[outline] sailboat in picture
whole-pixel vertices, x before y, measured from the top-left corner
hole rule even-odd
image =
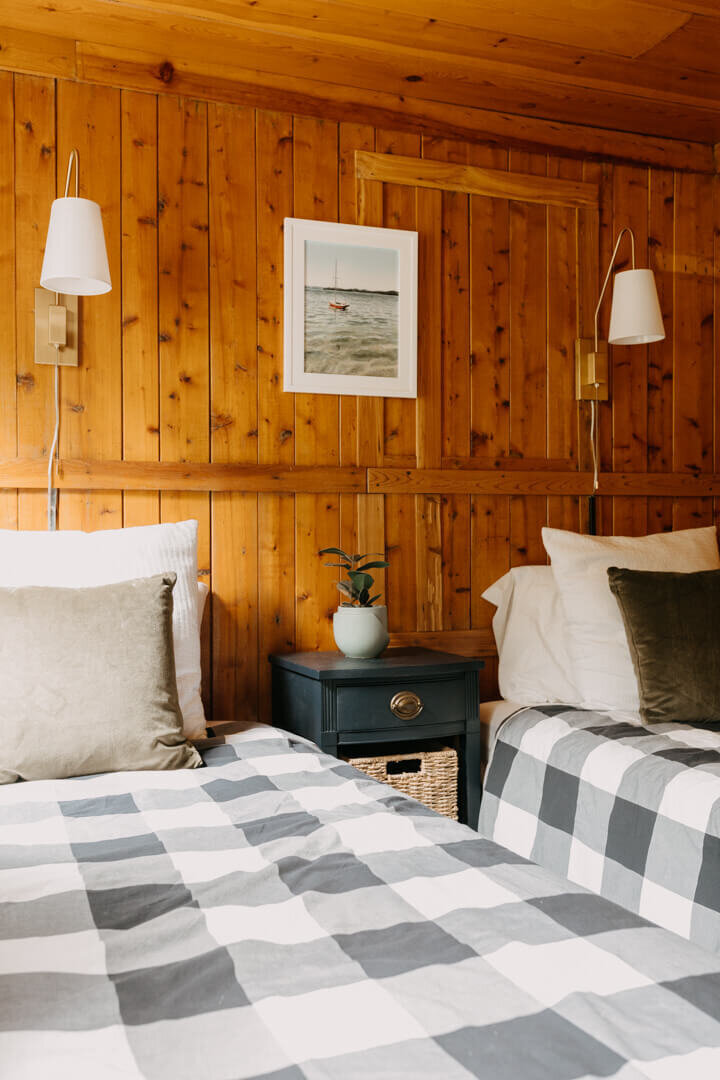
[[[333,300],[329,302],[329,308],[338,311],[344,311],[349,307],[349,303],[340,301],[338,300],[337,291],[338,268],[337,261],[335,259],[334,270],[334,279],[333,283],[334,295]]]

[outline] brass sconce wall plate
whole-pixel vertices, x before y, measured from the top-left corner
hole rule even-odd
[[[34,291],[35,297],[35,363],[44,365],[79,366],[78,332],[79,296],[70,295],[58,295],[57,300],[54,292],[37,287]]]
[[[590,400],[607,401],[609,397],[608,372],[608,342],[599,340],[596,353],[594,338],[582,338],[575,341],[576,394],[576,400]]]

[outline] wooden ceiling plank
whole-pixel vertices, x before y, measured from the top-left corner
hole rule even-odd
[[[378,91],[344,87],[290,76],[270,76],[260,72],[237,69],[220,76],[207,70],[197,70],[179,60],[175,63],[164,54],[82,43],[78,47],[78,76],[86,81],[154,92],[166,92],[210,100],[226,101],[347,121],[359,121],[456,138],[528,149],[558,148],[568,155],[643,162],[657,166],[703,172],[715,172],[712,147],[696,141],[666,139],[658,136],[642,137],[597,127],[567,124],[486,109],[477,109],[424,101]]]
[[[487,59],[439,53],[375,40],[369,42],[353,38],[305,36],[253,28],[246,23],[233,25],[177,15],[169,27],[158,11],[102,0],[56,0],[51,7],[41,0],[4,0],[2,18],[12,26],[30,26],[70,35],[76,33],[80,14],[83,41],[139,49],[161,33],[173,58],[197,65],[212,57],[214,65],[231,70],[248,62],[265,73],[284,74],[456,104],[498,109],[567,122],[605,126],[607,115],[613,115],[613,126],[623,130],[714,142],[720,135],[720,121],[715,101],[720,99],[720,81],[713,98],[705,99],[698,88],[662,87],[662,72],[650,72],[647,88],[640,77],[628,87],[629,74],[624,70],[604,73],[602,58],[579,65],[567,62],[545,65],[540,51],[537,66]]]
[[[711,18],[698,15],[692,17],[683,27],[659,43],[645,54],[643,59],[658,67],[671,71],[675,70],[686,71],[694,70],[703,74],[709,82],[720,73],[720,17]]]
[[[660,5],[649,20],[646,5],[640,0],[577,0],[572,5],[556,0],[539,5],[536,0],[445,0],[441,13],[435,0],[347,0],[347,6],[357,8],[352,22],[377,14],[382,19],[408,15],[430,27],[441,21],[468,30],[488,30],[503,34],[514,33],[546,43],[556,43],[629,57],[641,54],[686,22],[689,13],[682,8]],[[255,0],[250,4],[239,5],[235,0],[130,0],[129,6],[171,13],[182,13],[211,20],[232,21],[249,20],[288,25],[293,20],[297,26],[304,21],[316,24],[321,32],[324,17],[332,18],[335,4],[313,0]]]
[[[359,8],[354,0],[326,0],[319,8],[316,0],[293,0],[290,8],[282,3],[239,5],[233,0],[123,0],[122,6],[131,14],[135,8],[155,14],[160,29],[160,15],[175,13],[187,16],[182,24],[173,25],[173,30],[187,30],[188,18],[196,19],[195,30],[202,37],[203,22],[221,22],[223,37],[229,41],[238,30],[255,27],[272,34],[309,39],[313,49],[321,51],[325,43],[352,49],[360,42],[369,43],[377,50],[430,64],[438,62],[438,56],[458,62],[469,59],[483,62],[484,69],[475,73],[479,81],[485,73],[507,72],[531,82],[560,82],[628,93],[641,97],[699,105],[720,100],[720,78],[709,79],[685,66],[677,70],[664,65],[655,66],[597,51],[597,47],[585,49],[500,32],[453,24],[445,18],[433,20],[390,10],[368,9],[364,2]],[[107,11],[107,0],[90,0],[88,11]],[[82,37],[96,41],[97,25],[92,22]],[[113,14],[119,5],[112,4]]]
[[[599,201],[599,190],[597,184],[485,168],[457,163],[361,151],[356,151],[356,176],[362,179],[438,189],[546,205],[573,207],[581,209],[597,208]]]

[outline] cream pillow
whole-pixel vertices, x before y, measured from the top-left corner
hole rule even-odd
[[[0,588],[0,784],[24,780],[52,779],[110,771],[200,767],[203,760],[183,735],[175,675],[172,624],[174,572],[117,584],[77,589],[38,587]]]
[[[503,699],[524,705],[551,703],[577,704],[580,696],[572,680],[571,664],[568,653],[565,614],[551,567],[542,566],[516,566],[483,592],[483,598],[497,607],[492,623],[499,656],[498,682]]]
[[[186,736],[202,737],[206,724],[200,696],[201,675],[200,640],[198,624],[197,541],[197,521],[190,521],[87,533],[78,531],[62,530],[51,532],[0,530],[0,586],[51,586],[77,588],[110,584],[172,571],[178,576],[173,598],[173,633],[178,694]]]
[[[574,679],[583,707],[637,711],[640,705],[636,679],[620,610],[609,586],[607,571],[610,566],[635,570],[690,572],[720,568],[716,529],[712,526],[642,537],[597,537],[544,527],[542,535],[561,598],[567,622],[568,645]]]

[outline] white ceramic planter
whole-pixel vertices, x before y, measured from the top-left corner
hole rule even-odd
[[[387,628],[387,609],[385,605],[368,607],[341,607],[333,614],[333,628],[335,641],[338,648],[348,658],[373,658],[379,655],[389,643],[389,636]]]

